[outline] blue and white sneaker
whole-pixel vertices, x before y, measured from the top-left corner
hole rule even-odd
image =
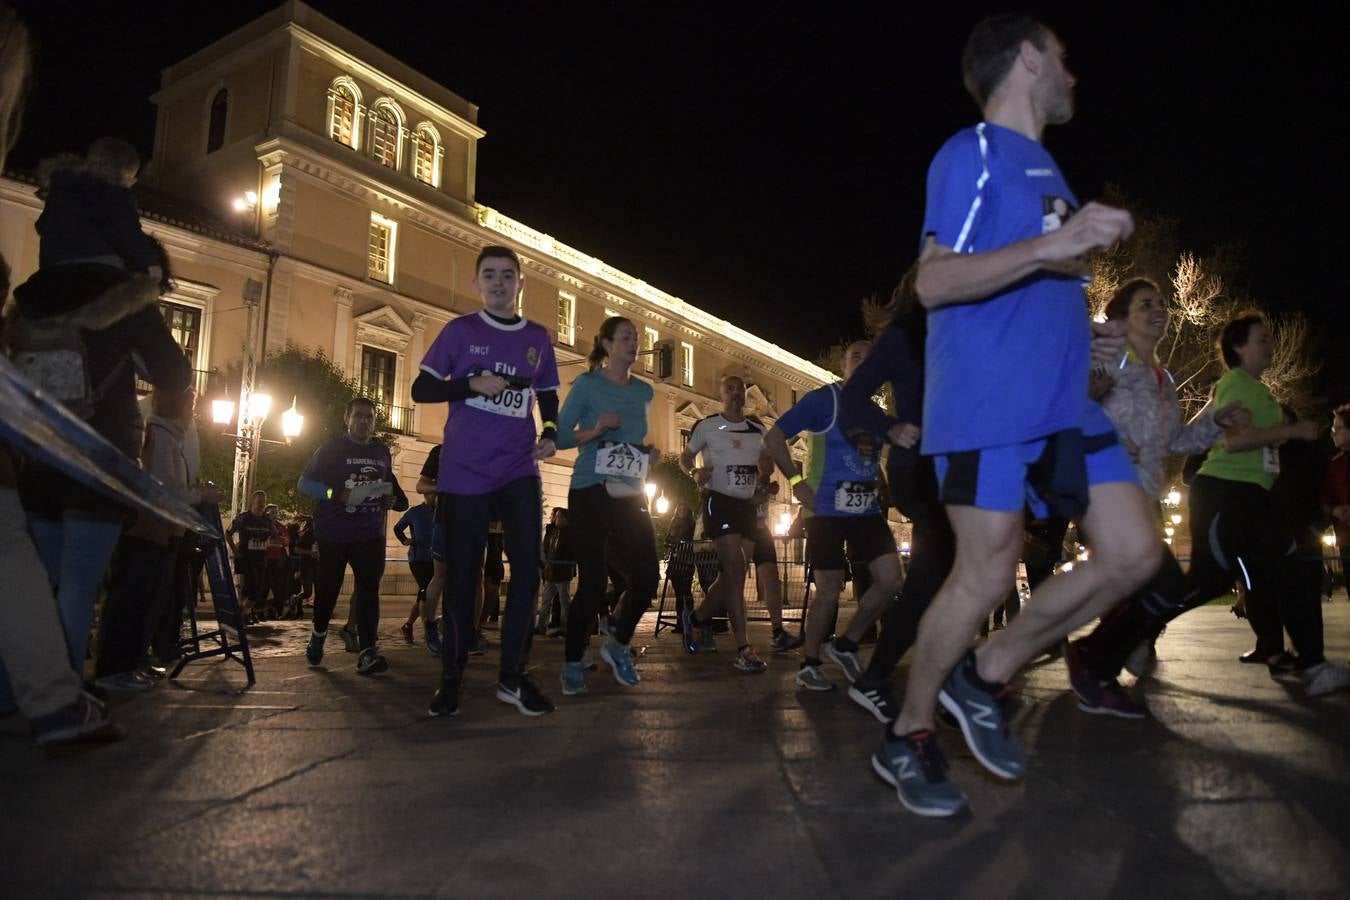
[[[584,667],[581,661],[565,662],[560,678],[562,693],[567,696],[574,696],[588,693],[588,688],[585,682],[584,673]]]
[[[324,653],[324,648],[327,632],[312,631],[305,653],[308,664],[312,666],[318,666],[322,661]]]
[[[634,686],[639,683],[640,679],[633,663],[633,657],[628,647],[619,644],[611,637],[601,646],[600,657],[611,667],[616,681],[622,685],[629,686]]]
[[[992,692],[976,685],[976,658],[973,651],[969,651],[953,670],[939,691],[939,702],[956,719],[968,745],[977,760],[991,772],[1001,778],[1012,780],[1022,777],[1025,771],[1025,758],[1005,719],[1002,702],[1011,688],[1004,684]]]
[[[929,731],[914,732],[896,740],[890,738],[888,725],[878,750],[871,757],[872,766],[877,775],[896,789],[898,798],[904,807],[919,815],[929,817],[949,817],[968,810],[968,803],[961,791],[946,778],[947,763],[937,745],[935,736]]]
[[[424,626],[424,637],[426,646],[429,653],[434,657],[440,657],[443,651],[442,639],[440,633],[440,628],[441,620],[437,619],[434,623],[429,623]]]
[[[699,629],[692,624],[693,618],[693,611],[691,607],[686,607],[680,611],[680,617],[682,632],[682,641],[685,651],[691,654],[697,654],[700,649]]]

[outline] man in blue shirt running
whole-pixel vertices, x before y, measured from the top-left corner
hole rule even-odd
[[[933,456],[942,499],[957,538],[955,566],[922,621],[903,708],[871,760],[876,773],[895,787],[903,805],[921,815],[947,817],[967,808],[965,797],[948,779],[932,730],[937,701],[955,717],[976,759],[1001,779],[1021,778],[1026,762],[1001,710],[1008,682],[1030,657],[1106,610],[1149,579],[1160,560],[1148,502],[1108,419],[1086,395],[1091,355],[1123,352],[1122,336],[1109,326],[1095,326],[1101,339],[1095,347],[1083,291],[1087,254],[1129,238],[1134,228],[1129,212],[1092,202],[1080,207],[1041,140],[1044,128],[1072,118],[1074,79],[1066,67],[1063,43],[1044,24],[1025,14],[1001,14],[982,20],[971,32],[961,58],[965,85],[983,112],[983,122],[950,138],[931,163],[916,292],[928,311],[922,453]],[[1021,542],[1024,506],[1076,518],[1093,540],[1092,560],[1046,582],[1018,619],[975,651],[968,650],[972,634],[1012,586]]]
[[[879,619],[901,584],[902,572],[894,538],[877,501],[881,448],[886,435],[863,430],[848,434],[840,421],[841,382],[812,390],[778,419],[765,438],[764,444],[805,509],[808,557],[818,593],[805,625],[804,659],[795,678],[797,685],[811,691],[833,691],[834,685],[821,669],[822,644],[836,616],[849,558],[866,562],[871,585],[858,599],[859,608],[845,633],[824,644],[823,654],[839,667],[851,685],[862,673],[857,644],[867,629]],[[786,442],[802,431],[810,433],[810,456],[805,473],[797,473]],[[846,347],[842,365],[845,383],[864,360],[872,345],[861,340]]]

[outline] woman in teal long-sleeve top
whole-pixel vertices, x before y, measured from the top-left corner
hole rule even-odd
[[[561,678],[564,696],[586,693],[582,660],[591,627],[603,604],[610,560],[622,571],[628,584],[618,621],[599,653],[621,685],[634,686],[639,680],[628,645],[637,624],[656,592],[659,576],[655,538],[644,489],[648,467],[658,457],[643,443],[648,431],[647,412],[654,394],[651,385],[629,374],[638,349],[636,328],[623,317],[610,317],[602,325],[589,358],[591,370],[575,379],[559,414],[557,446],[561,449],[579,448],[570,484],[568,510],[580,580],[568,619],[564,669]]]

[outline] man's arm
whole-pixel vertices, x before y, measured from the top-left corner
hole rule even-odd
[[[809,487],[804,483],[789,450],[784,432],[775,425],[765,435],[764,446],[778,468],[789,481],[793,495],[807,508],[813,508],[814,497]]]
[[[1105,248],[1130,237],[1133,232],[1133,222],[1129,212],[1094,202],[1087,204],[1057,230],[982,253],[957,253],[952,248],[940,245],[932,234],[928,236],[921,254],[916,287],[922,305],[929,309],[987,299],[1013,284],[1043,270],[1068,275],[1087,275],[1088,271],[1083,257],[1090,251]]]

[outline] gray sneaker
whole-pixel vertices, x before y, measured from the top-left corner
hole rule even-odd
[[[837,649],[835,640],[831,640],[824,647],[824,656],[839,667],[850,684],[856,681],[862,674],[863,668],[856,652],[844,651]]]
[[[835,684],[823,673],[821,666],[814,666],[802,665],[798,670],[795,677],[796,685],[811,691],[826,692],[835,690]]]
[[[1142,678],[1148,670],[1150,664],[1155,658],[1154,643],[1150,640],[1143,641],[1131,651],[1124,664],[1124,669],[1135,678]]]
[[[772,638],[770,646],[771,652],[776,653],[785,653],[800,647],[804,641],[804,633],[800,632],[795,636],[785,630],[781,630]]]
[[[962,792],[945,777],[947,764],[939,749],[934,735],[930,732],[918,732],[896,740],[888,740],[885,736],[871,759],[872,766],[877,775],[897,790],[897,795],[903,806],[918,815],[930,817],[949,817],[967,810],[968,804]]]
[[[1324,662],[1306,670],[1303,675],[1306,696],[1310,698],[1321,697],[1339,690],[1350,688],[1350,669],[1331,662]]]
[[[975,674],[975,653],[969,650],[963,660],[957,664],[940,689],[939,702],[955,718],[973,754],[990,772],[1002,778],[1012,780],[1022,777],[1025,771],[1025,758],[1004,717],[1001,703],[1008,690],[1006,684],[993,693],[976,685],[972,678]]]

